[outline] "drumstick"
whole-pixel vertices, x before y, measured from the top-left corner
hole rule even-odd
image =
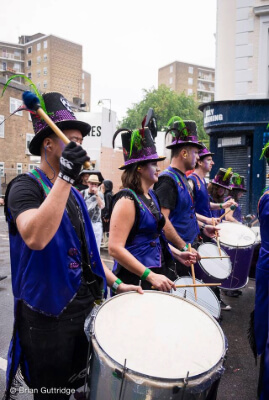
[[[219,286],[222,284],[220,283],[205,283],[203,284],[188,284],[176,285],[176,288],[192,287],[196,288],[197,287],[214,286]]]
[[[217,243],[218,248],[220,257],[221,257],[221,252],[219,240],[219,235],[217,230],[215,230],[216,237]],[[212,223],[215,228],[215,220],[216,219],[212,218]]]
[[[58,137],[67,145],[70,141],[66,136],[45,112],[41,107],[38,97],[31,92],[27,91],[23,93],[23,99],[24,103],[28,109],[33,110],[42,118]],[[85,169],[90,168],[90,163],[91,162],[87,161],[84,164]]]
[[[222,215],[219,219],[220,220],[221,220],[230,212],[234,210],[235,210],[236,206],[234,205],[232,205],[229,210]]]
[[[201,259],[219,259],[226,258],[230,258],[230,256],[202,256]]]
[[[194,266],[195,265],[191,264],[191,271],[193,283],[195,299],[197,302],[197,292],[195,284],[195,277]],[[188,247],[188,251],[191,252],[191,245],[189,242]]]

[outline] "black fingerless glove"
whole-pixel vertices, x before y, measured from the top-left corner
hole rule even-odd
[[[82,165],[87,161],[91,160],[87,155],[86,151],[79,145],[71,141],[65,148],[60,159],[60,171],[58,176],[62,179],[69,183],[73,185],[81,170]]]

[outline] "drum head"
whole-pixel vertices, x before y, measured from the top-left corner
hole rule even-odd
[[[172,293],[182,298],[185,298],[189,300],[202,307],[214,317],[218,319],[220,315],[220,305],[219,301],[213,291],[208,287],[196,287],[197,293],[197,300],[196,302],[193,288],[177,288],[176,291],[172,291]],[[192,278],[188,276],[178,278],[175,282],[175,285],[193,284]],[[203,283],[203,282],[195,278],[195,282],[198,284]]]
[[[230,222],[224,222],[218,225],[220,229],[219,234],[219,238],[220,242],[227,246],[236,247],[247,247],[254,244],[256,238],[254,233],[251,229],[244,225],[236,223]]]
[[[205,273],[214,278],[221,281],[229,277],[230,273],[231,275],[232,266],[230,258],[225,258],[221,259],[217,258],[215,259],[202,259],[198,261],[201,267],[205,272]],[[201,257],[215,257],[213,256],[219,257],[219,251],[218,246],[212,243],[205,243],[200,245],[197,251]],[[221,255],[228,256],[226,252],[221,248]]]
[[[97,343],[108,356],[118,363],[123,366],[126,358],[126,367],[136,373],[162,379],[184,379],[189,371],[190,378],[202,374],[214,367],[221,359],[225,353],[225,342],[223,333],[217,322],[206,312],[198,306],[188,301],[167,293],[152,291],[145,291],[143,295],[132,292],[121,294],[110,299],[103,304],[97,314],[94,326],[94,333]]]

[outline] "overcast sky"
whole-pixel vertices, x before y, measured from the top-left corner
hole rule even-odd
[[[131,105],[142,100],[143,94],[142,90],[158,86],[158,69],[174,61],[184,61],[211,67],[215,67],[216,0],[142,0],[56,0],[34,1],[9,0],[1,1],[0,14],[0,40],[17,44],[19,35],[31,35],[39,32],[54,35],[81,44],[83,48],[83,68],[92,75],[92,111],[98,111],[97,103],[101,98],[111,98],[112,109],[117,112],[118,118],[122,118]],[[104,105],[108,107],[109,103],[104,101]]]

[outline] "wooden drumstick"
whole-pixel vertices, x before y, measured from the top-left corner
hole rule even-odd
[[[221,220],[230,212],[234,210],[235,210],[236,206],[234,205],[232,205],[229,210],[222,215],[219,219],[220,220]]]
[[[192,287],[196,288],[197,287],[205,287],[209,286],[213,287],[215,286],[219,286],[222,284],[220,283],[206,283],[202,284],[188,284],[176,285],[176,288]]]
[[[219,240],[219,235],[217,230],[215,230],[216,237],[217,243],[218,248],[220,257],[221,257],[221,250]],[[212,218],[212,223],[215,228],[215,220],[216,219]]]
[[[194,266],[195,265],[191,264],[191,271],[193,283],[194,287],[193,285],[194,291],[195,299],[197,302],[197,292],[195,284],[195,277]],[[191,245],[189,242],[188,247],[188,251],[191,252]]]
[[[201,259],[217,259],[230,258],[230,256],[201,256]]]

